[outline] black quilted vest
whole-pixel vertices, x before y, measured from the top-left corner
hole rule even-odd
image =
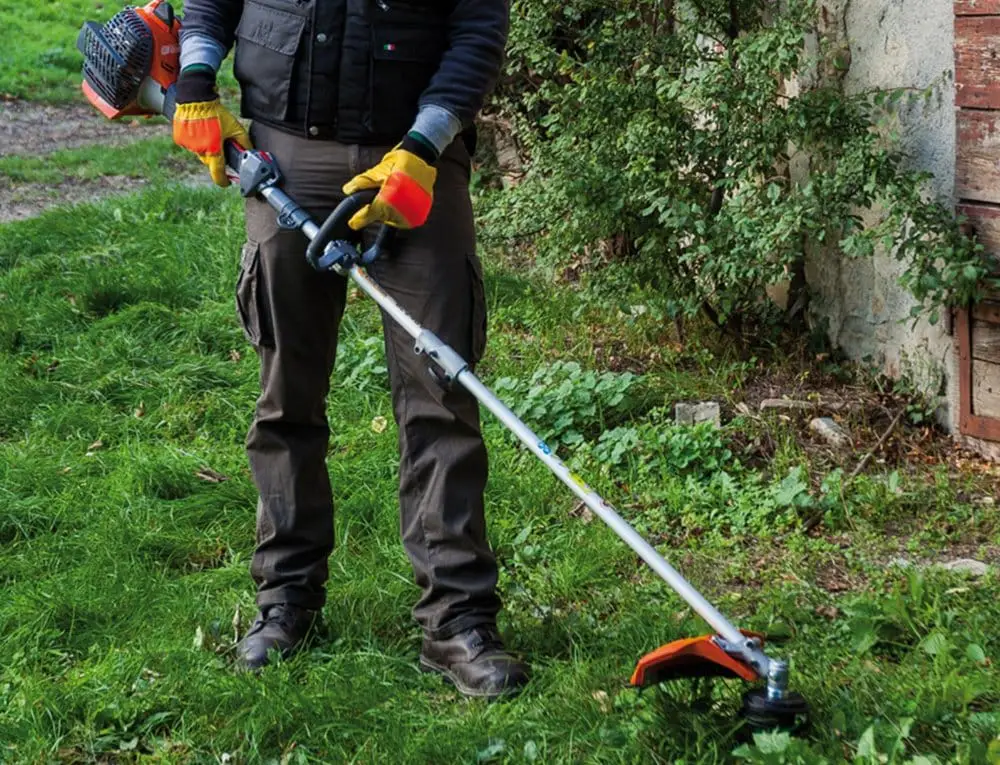
[[[437,69],[447,45],[447,23],[451,0],[246,0],[238,28],[234,69],[242,90],[242,115],[312,138],[364,144],[391,144],[400,141],[416,117],[418,99]]]

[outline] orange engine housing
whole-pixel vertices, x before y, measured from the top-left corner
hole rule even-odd
[[[180,47],[179,34],[182,24],[176,17],[168,0],[152,0],[143,7],[129,7],[123,10],[103,26],[105,30],[113,28],[131,30],[127,40],[134,42],[134,36],[137,32],[148,41],[150,53],[148,59],[144,56],[143,66],[148,66],[149,71],[137,73],[141,76],[141,83],[127,103],[112,103],[106,95],[101,93],[102,88],[84,79],[81,87],[87,99],[110,120],[126,116],[151,116],[159,114],[165,93],[176,81],[180,68]],[[108,38],[123,45],[122,37],[113,35]],[[134,70],[126,76],[134,76]]]
[[[176,82],[180,69],[180,47],[179,34],[181,26],[180,20],[175,17],[172,12],[169,14],[170,24],[156,14],[157,8],[167,0],[152,0],[146,6],[135,8],[135,12],[145,21],[154,38],[154,50],[151,70],[148,76],[154,80],[165,90]]]

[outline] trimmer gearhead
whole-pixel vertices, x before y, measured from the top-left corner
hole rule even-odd
[[[738,658],[727,653],[725,649],[726,643],[716,635],[706,635],[700,637],[673,641],[643,656],[638,663],[629,683],[635,688],[658,684],[672,679],[688,677],[710,677],[714,676],[740,678],[748,682],[754,682],[760,679],[758,672]],[[752,633],[743,633],[747,637],[754,638],[763,643],[762,636]]]

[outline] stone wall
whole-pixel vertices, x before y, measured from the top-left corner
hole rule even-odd
[[[954,16],[952,0],[824,0],[824,35],[844,45],[843,68],[836,74],[846,92],[856,93],[879,89],[924,88],[937,82],[937,97],[929,104],[901,109],[895,129],[913,167],[934,173],[930,191],[948,204],[954,204],[955,148],[955,121],[953,67]],[[909,317],[914,300],[898,283],[900,267],[891,257],[883,255],[872,260],[850,261],[831,253],[814,253],[809,260],[806,273],[814,294],[812,309],[814,321],[826,321],[832,341],[854,359],[867,362],[893,376],[906,374],[930,394],[941,394],[941,422],[957,432],[958,414],[958,371],[956,354],[945,320],[933,327],[923,319],[915,325]]]

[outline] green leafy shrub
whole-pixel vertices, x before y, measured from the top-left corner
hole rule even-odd
[[[657,432],[651,467],[655,468],[660,467],[680,473],[694,473],[704,476],[710,476],[730,466],[732,455],[719,430],[710,423],[700,423],[693,426],[671,425],[660,427]]]
[[[602,433],[591,451],[593,458],[608,469],[624,465],[630,458],[635,461],[640,475],[658,474],[664,472],[708,477],[730,465],[733,456],[722,433],[710,423],[702,423],[692,426],[675,424],[666,420],[663,410],[656,410],[641,424],[614,428]]]
[[[521,417],[527,420],[552,447],[578,445],[588,438],[593,438],[611,421],[618,418],[629,410],[638,388],[639,378],[631,373],[597,372],[583,369],[577,362],[557,361],[537,369],[528,382],[502,377],[493,386],[497,394],[512,404],[512,409]]]
[[[544,232],[536,241],[537,255],[552,262],[582,264],[601,271],[592,284],[618,291],[637,279],[661,293],[668,312],[675,316],[705,311],[715,322],[737,324],[771,309],[762,298],[765,286],[791,279],[793,312],[801,309],[807,296],[803,262],[810,246],[836,247],[848,257],[871,257],[880,247],[906,265],[902,281],[936,321],[938,306],[960,304],[978,296],[989,269],[979,246],[962,234],[950,208],[926,197],[927,175],[905,169],[904,157],[876,127],[882,115],[904,96],[899,92],[846,96],[836,80],[844,66],[842,52],[821,46],[819,56],[807,57],[805,39],[815,31],[817,15],[813,0],[796,0],[780,5],[762,0],[638,0],[627,4],[585,0],[514,0],[508,66],[498,96],[499,116],[531,161],[521,183],[486,202],[486,233],[515,241]],[[934,90],[906,96],[930,101]]]

